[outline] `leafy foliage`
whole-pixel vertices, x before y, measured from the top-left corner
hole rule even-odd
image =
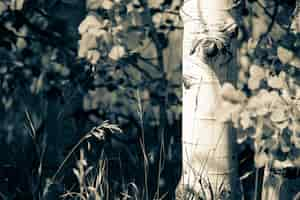
[[[169,59],[168,55],[180,55],[180,48],[174,53],[170,46],[171,41],[177,41],[181,31],[178,11],[181,1],[150,1],[152,2],[130,0],[122,1],[100,0],[88,0],[84,1],[74,0],[37,0],[0,0],[0,90],[1,132],[0,139],[4,154],[0,164],[0,169],[5,166],[17,173],[18,169],[20,174],[15,182],[16,186],[9,191],[1,186],[0,192],[8,198],[15,196],[37,198],[46,195],[55,196],[73,187],[71,175],[54,183],[47,180],[54,175],[70,150],[87,130],[106,120],[118,124],[125,134],[120,135],[113,143],[115,150],[127,144],[130,151],[135,150],[133,158],[139,160],[150,159],[149,167],[152,175],[147,184],[155,185],[147,195],[153,196],[156,190],[157,177],[162,177],[160,188],[164,191],[170,191],[170,184],[175,186],[175,181],[168,180],[165,170],[158,172],[158,157],[174,156],[174,145],[169,142],[172,135],[172,142],[177,137],[180,118],[180,56],[176,56],[177,59]],[[102,145],[93,140],[80,144],[83,149],[93,146],[89,153],[89,163],[95,163],[101,152]],[[73,153],[63,169],[64,174],[71,174],[76,153]],[[129,182],[134,178],[140,180],[138,187],[142,187],[144,174],[143,170],[137,170],[138,174],[125,177]],[[143,135],[146,142],[143,153],[139,142]],[[118,159],[110,164],[110,168],[120,168]],[[143,161],[138,167],[135,160],[135,166],[129,164],[124,171],[131,167],[143,168]],[[122,177],[112,173],[112,182]],[[163,145],[165,149],[162,156],[159,150]],[[142,106],[142,122],[138,110]],[[166,165],[174,165],[171,157]],[[100,133],[95,132],[95,137],[101,137]],[[126,157],[127,153],[123,152],[122,156]],[[154,21],[154,15],[159,15]]]
[[[228,120],[232,121],[236,128],[239,128],[238,143],[244,143],[252,140],[254,143],[253,147],[255,152],[255,163],[257,167],[262,167],[268,163],[279,168],[295,167],[299,167],[300,152],[299,139],[299,132],[298,128],[300,124],[299,111],[299,97],[300,92],[299,81],[299,68],[300,66],[298,53],[300,49],[296,42],[299,40],[299,33],[293,31],[289,26],[292,21],[287,15],[276,11],[284,9],[289,10],[294,9],[293,5],[279,4],[274,1],[274,3],[269,2],[272,6],[268,9],[258,2],[254,2],[246,8],[249,12],[244,20],[242,28],[244,34],[249,31],[249,35],[243,35],[241,43],[239,62],[240,66],[237,88],[228,84],[224,84],[222,96],[225,102],[221,113],[227,113],[222,120]],[[264,27],[247,22],[251,21],[255,21],[255,18],[267,18],[270,22],[267,30],[260,30]],[[262,17],[256,16],[261,8],[264,12],[273,13]]]

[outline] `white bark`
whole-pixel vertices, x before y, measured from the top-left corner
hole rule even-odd
[[[183,173],[181,183],[181,187],[186,187],[197,193],[206,193],[205,199],[212,199],[210,190],[207,184],[210,184],[214,194],[214,198],[219,197],[220,188],[231,191],[231,200],[236,195],[238,190],[237,169],[237,156],[235,150],[235,134],[228,125],[219,121],[216,115],[221,103],[220,92],[221,84],[225,81],[229,81],[234,82],[236,73],[235,60],[235,48],[234,41],[230,36],[235,29],[236,25],[234,18],[228,12],[234,10],[235,5],[233,0],[186,0],[181,10],[181,15],[184,25],[183,54],[183,78],[184,82],[183,93],[183,127],[182,132],[183,150]]]

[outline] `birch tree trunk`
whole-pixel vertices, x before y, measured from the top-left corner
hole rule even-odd
[[[235,134],[230,126],[218,120],[217,112],[221,104],[221,99],[220,90],[223,82],[228,81],[234,83],[236,78],[235,51],[235,38],[237,34],[237,25],[235,19],[234,14],[239,3],[233,0],[186,0],[181,9],[181,15],[184,25],[183,54],[183,121],[182,138],[183,146],[182,150],[183,154],[183,172],[180,187],[183,191],[191,191],[192,195],[199,195],[205,199],[236,199],[239,189],[237,173],[237,155],[235,149],[236,145]],[[193,197],[185,195],[184,199],[197,199],[198,197]],[[223,197],[228,194],[230,197]]]

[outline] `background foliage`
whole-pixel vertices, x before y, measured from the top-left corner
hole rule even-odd
[[[0,47],[1,64],[0,68],[1,88],[1,144],[3,148],[1,155],[1,194],[9,199],[20,198],[39,198],[63,194],[67,191],[78,191],[84,183],[77,184],[72,168],[76,168],[74,162],[78,157],[78,148],[86,149],[87,162],[96,169],[100,157],[110,159],[107,169],[111,169],[109,182],[114,186],[109,189],[116,192],[127,183],[133,182],[140,191],[141,195],[152,198],[157,188],[162,188],[162,193],[168,192],[170,183],[175,187],[179,174],[179,159],[173,159],[178,147],[174,148],[175,143],[179,145],[181,91],[180,70],[180,21],[178,13],[180,1],[113,1],[107,0],[99,1],[65,0],[37,1],[9,0],[0,2],[0,30],[1,34]],[[118,125],[125,134],[116,135],[107,148],[97,134],[82,143],[65,162],[64,160],[72,148],[88,130],[100,124],[105,120]],[[171,165],[174,170],[166,177],[164,165]],[[140,187],[145,184],[150,184],[149,191],[143,191]],[[156,182],[160,176],[165,178],[161,183]],[[158,164],[158,160],[163,158],[168,161]],[[57,171],[62,161],[64,165],[61,170]],[[120,177],[123,177],[126,183],[121,184]],[[83,169],[82,161],[78,166]]]

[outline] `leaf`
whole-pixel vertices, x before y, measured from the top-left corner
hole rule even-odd
[[[87,32],[91,28],[95,28],[99,29],[103,28],[107,25],[105,20],[103,21],[101,21],[99,16],[95,14],[90,14],[83,20],[79,26],[78,30],[81,35]]]
[[[240,62],[241,70],[245,72],[248,72],[251,62],[249,58],[249,56],[244,55],[240,57],[239,62]]]
[[[251,65],[249,70],[250,76],[250,78],[253,78],[259,80],[259,81],[263,79],[264,77],[265,79],[265,71],[262,67],[255,64]]]
[[[83,33],[81,40],[79,42],[79,47],[78,56],[81,58],[85,57],[86,55],[87,57],[88,50],[97,48],[97,41],[96,37],[90,34],[86,33],[84,35]]]
[[[248,79],[248,88],[251,90],[255,90],[259,88],[260,86],[260,79],[254,78],[252,77]]]
[[[234,128],[238,128],[239,126],[239,119],[240,113],[242,109],[242,106],[239,104],[233,104],[235,105],[231,111],[231,120],[233,123]]]
[[[300,69],[300,58],[295,56],[290,62],[289,64],[299,69]]]
[[[285,80],[277,76],[270,76],[269,78],[268,76],[267,82],[270,87],[276,89],[282,89],[286,87],[287,86]]]
[[[113,60],[118,60],[123,57],[124,57],[126,52],[125,53],[125,49],[124,46],[118,45],[115,46],[114,45],[110,52],[108,56]]]
[[[255,153],[255,155],[254,159],[256,168],[260,168],[264,166],[265,166],[265,165],[268,161],[268,157],[266,153],[262,151]]]
[[[277,55],[282,64],[286,64],[293,59],[294,55],[294,53],[290,50],[284,47],[280,46],[277,49]]]
[[[283,129],[287,127],[288,127],[289,121],[288,120],[284,120],[286,121],[278,122],[274,123],[274,125],[278,128],[282,130]]]
[[[217,120],[221,122],[225,122],[231,120],[232,114],[233,111],[238,109],[240,108],[239,106],[241,105],[237,104],[234,104],[228,101],[222,101],[222,102],[216,114],[217,118]]]
[[[149,3],[149,7],[155,8],[159,8],[164,2],[164,0],[149,0],[149,1],[148,5]]]
[[[277,108],[277,109],[272,111],[270,118],[272,122],[278,123],[286,121],[288,118],[287,114],[285,110],[286,109],[281,108]]]
[[[24,5],[24,0],[11,0],[10,6],[11,10],[22,10]]]
[[[263,117],[259,117],[258,116],[257,121],[255,129],[255,134],[254,136],[257,140],[257,138],[261,138],[259,137],[261,136],[263,132],[264,123],[264,119]]]
[[[251,118],[251,113],[248,111],[244,111],[240,113],[240,123],[241,125],[244,130],[249,128],[253,126],[254,126],[254,122]]]
[[[248,78],[246,72],[242,71],[241,69],[238,74],[238,81],[244,85],[245,84],[247,84]]]
[[[233,103],[237,103],[245,101],[247,97],[246,96],[243,92],[240,91],[235,89],[233,85],[230,83],[224,83],[221,89],[221,94],[224,99],[228,101],[232,101]]]
[[[102,8],[107,10],[111,10],[113,8],[114,4],[111,0],[102,0]]]
[[[97,63],[100,58],[100,52],[97,50],[89,50],[87,53],[87,60],[89,60],[91,64],[97,64]]]
[[[279,169],[285,169],[289,167],[294,167],[294,165],[291,161],[290,159],[287,159],[282,161],[276,160],[274,160],[273,165],[274,168]]]

